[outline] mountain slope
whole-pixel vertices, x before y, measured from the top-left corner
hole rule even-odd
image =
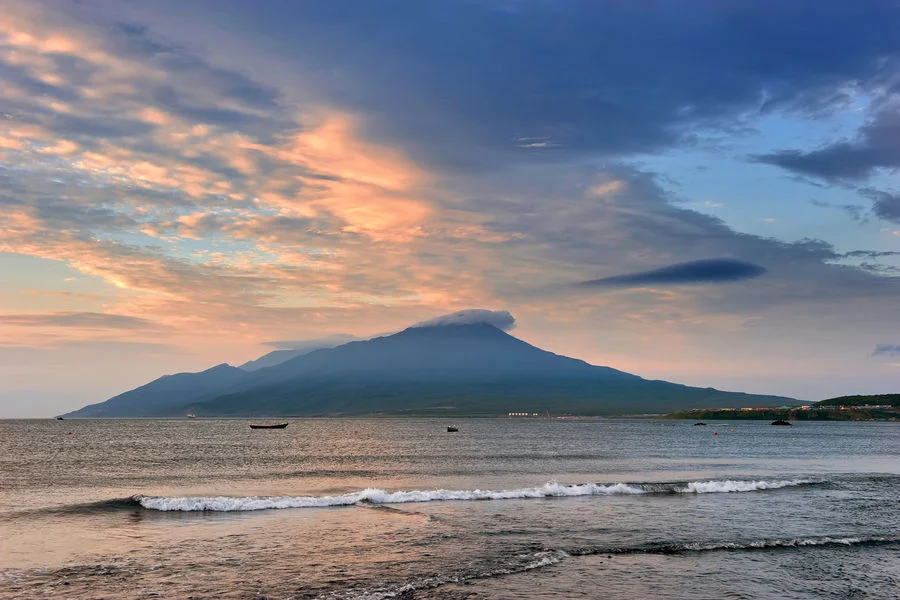
[[[365,374],[374,379],[398,380],[419,379],[435,376],[452,379],[481,379],[505,375],[520,375],[524,373],[568,375],[588,374],[637,379],[638,377],[606,367],[597,367],[580,360],[554,354],[535,347],[487,324],[428,327],[412,327],[395,334],[364,341],[348,343],[335,348],[318,350],[257,372],[257,382],[266,383],[298,378],[355,375]]]
[[[416,414],[503,414],[513,411],[595,414],[670,412],[678,407],[723,407],[782,404],[785,398],[724,392],[709,388],[701,389],[660,381],[649,381],[627,373],[544,351],[486,324],[410,328],[394,335],[313,352],[256,373],[251,385],[190,406],[200,414],[241,415]]]
[[[201,416],[263,416],[361,414],[503,414],[520,411],[583,414],[665,413],[691,408],[783,405],[786,398],[724,392],[710,388],[696,388],[660,381],[651,381],[620,371],[541,350],[486,323],[471,324],[412,327],[396,334],[314,351],[250,373],[223,365],[199,374],[185,374],[164,378],[103,403],[77,411],[70,416],[178,416],[190,411]]]
[[[660,381],[639,380],[628,382],[606,379],[574,378],[515,378],[475,381],[392,381],[333,377],[293,381],[227,394],[189,407],[199,414],[225,416],[309,416],[381,414],[416,415],[442,414],[465,415],[504,415],[509,412],[529,412],[582,415],[609,415],[666,413],[691,407],[773,406],[792,400],[783,397],[727,392],[709,388],[697,388]]]
[[[211,396],[229,389],[248,374],[241,370],[226,364],[221,364],[198,373],[181,373],[163,376],[149,383],[111,398],[104,402],[86,406],[78,410],[68,413],[64,417],[84,418],[97,417],[133,417],[183,415],[183,407],[198,398]]]
[[[314,350],[306,349],[297,349],[289,350],[285,349],[283,350],[275,350],[268,353],[259,358],[247,362],[240,365],[239,368],[247,372],[256,371],[265,368],[274,366],[301,355],[307,354]]]
[[[272,351],[262,357],[252,360],[240,365],[239,368],[245,371],[255,371],[264,368],[274,366],[301,355],[307,354],[316,350],[336,347],[358,339],[354,336],[345,334],[337,334],[323,338],[301,342],[296,342],[296,346],[290,349],[281,349]]]

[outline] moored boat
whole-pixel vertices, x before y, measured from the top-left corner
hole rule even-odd
[[[274,424],[250,424],[250,429],[283,429],[287,427],[289,423],[285,422],[286,423]]]
[[[792,426],[792,424],[786,420],[780,419],[774,421],[773,422],[772,420],[771,425],[778,426]]]
[[[447,426],[447,432],[458,432],[458,427],[454,426]]]

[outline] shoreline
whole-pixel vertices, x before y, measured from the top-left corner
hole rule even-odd
[[[859,410],[855,409],[839,410],[774,409],[745,411],[741,410],[720,410],[698,409],[699,410],[683,411],[667,415],[663,418],[678,420],[690,420],[773,421],[777,420],[800,421],[859,422],[864,421],[896,422],[900,421],[900,410]]]

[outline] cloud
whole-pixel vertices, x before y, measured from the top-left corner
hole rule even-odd
[[[900,344],[878,344],[872,352],[872,356],[900,356]]]
[[[893,194],[881,191],[871,191],[868,195],[873,198],[873,210],[878,217],[884,220],[900,223],[900,194]],[[900,130],[897,135],[900,136]]]
[[[892,256],[900,256],[900,251],[880,251],[859,250],[847,252],[841,255],[842,257],[851,258],[878,258]]]
[[[733,259],[707,259],[676,264],[648,271],[614,276],[582,282],[576,285],[583,287],[628,287],[718,283],[738,281],[757,277],[765,273],[766,269],[758,265]]]
[[[311,350],[323,348],[332,348],[346,343],[363,339],[351,334],[334,334],[320,338],[304,340],[281,340],[266,342],[263,344],[277,350]]]
[[[857,266],[865,271],[884,276],[895,276],[900,275],[900,267],[892,265],[886,265],[878,263],[861,262]]]
[[[0,250],[64,263],[80,273],[112,284],[114,291],[104,290],[104,305],[115,311],[167,324],[184,334],[218,323],[249,344],[263,336],[288,335],[272,316],[290,315],[296,329],[309,331],[309,321],[371,305],[409,306],[427,299],[441,307],[465,300],[474,282],[444,282],[417,262],[413,245],[426,236],[448,238],[453,223],[434,224],[435,208],[428,197],[432,175],[399,150],[368,140],[360,117],[322,104],[288,103],[279,88],[234,70],[221,68],[195,52],[139,25],[95,22],[92,16],[40,11],[37,5],[8,13],[0,22],[0,67],[14,67],[23,76],[11,79],[0,175]],[[44,94],[26,81],[48,81],[60,93]],[[466,224],[475,235],[482,230]]]
[[[807,152],[799,150],[783,150],[768,154],[752,156],[755,161],[774,165],[804,175],[811,175],[831,179],[863,180],[869,177],[875,168],[889,166],[893,163],[891,157],[884,152],[858,145],[847,143],[840,143]]]
[[[0,315],[0,324],[28,327],[61,327],[87,329],[123,329],[128,330],[149,328],[157,325],[151,321],[133,316],[87,312],[58,312],[45,314],[10,314]]]
[[[872,120],[860,128],[855,139],[848,141],[841,141],[810,151],[792,149],[752,156],[753,160],[774,165],[799,174],[815,176],[826,180],[859,182],[868,179],[879,168],[894,169],[900,167],[900,99],[895,98],[879,105]],[[895,214],[888,208],[889,218],[897,218]],[[877,200],[874,210],[881,216]]]
[[[495,311],[483,309],[468,309],[430,319],[415,324],[411,326],[416,328],[427,327],[436,327],[454,325],[465,325],[484,324],[491,325],[506,332],[515,327],[515,318],[507,311]]]
[[[369,132],[447,170],[482,171],[511,163],[560,161],[586,155],[623,155],[653,151],[691,141],[691,129],[698,125],[726,131],[734,129],[737,115],[775,110],[820,116],[848,104],[848,87],[867,89],[883,83],[885,57],[895,57],[900,47],[895,31],[900,13],[891,2],[847,3],[839,0],[753,3],[721,2],[711,9],[705,2],[656,3],[653,10],[636,10],[627,3],[593,2],[518,2],[514,11],[497,10],[494,2],[445,3],[436,1],[397,0],[390,11],[359,11],[356,2],[338,0],[326,3],[296,3],[284,10],[279,20],[257,25],[256,34],[279,38],[281,52],[317,58],[304,64],[304,81],[315,86],[330,104],[371,116]],[[250,6],[231,3],[229,10],[252,11]],[[553,146],[536,150],[547,139]]]
[[[29,255],[37,265],[77,276],[102,298],[87,305],[43,304],[36,312],[63,309],[129,316],[165,326],[165,341],[221,361],[258,351],[259,339],[297,341],[343,330],[371,334],[466,306],[509,306],[532,331],[587,337],[581,348],[630,348],[636,357],[659,348],[717,348],[716,331],[741,337],[746,353],[755,339],[783,341],[797,357],[807,355],[823,322],[833,323],[832,339],[866,335],[897,319],[898,278],[873,275],[871,265],[835,264],[842,259],[880,259],[888,256],[843,256],[820,239],[786,242],[744,234],[663,188],[683,183],[626,162],[639,153],[696,147],[708,132],[745,136],[762,114],[819,119],[879,93],[898,53],[897,6],[889,3],[737,3],[661,5],[658,11],[637,11],[623,3],[515,2],[515,10],[497,10],[493,3],[396,0],[391,11],[360,10],[358,2],[283,3],[264,15],[245,2],[222,0],[211,13],[200,3],[181,3],[177,12],[128,5],[102,12],[90,3],[21,3],[0,18],[0,66],[6,75],[4,132],[0,144],[0,252]],[[535,290],[570,288],[573,282],[640,274],[721,256],[766,270],[766,276],[740,285],[668,286],[610,294],[572,294],[564,304]],[[5,338],[41,346],[48,336],[146,338],[152,329],[81,330],[44,319],[45,328],[3,325]],[[872,117],[870,128],[843,142],[852,150],[890,148],[889,119]],[[715,197],[737,210],[742,198],[722,186]],[[870,198],[884,219],[893,213],[891,199]],[[859,162],[841,180],[858,181],[869,163]],[[871,101],[864,114],[887,115],[887,104]],[[49,289],[64,281],[43,277]]]
[[[524,167],[491,177],[480,176],[477,209],[489,215],[490,229],[499,234],[519,234],[493,250],[502,255],[503,269],[491,270],[490,288],[503,301],[514,299],[520,305],[536,298],[558,302],[558,292],[548,295],[547,290],[571,289],[574,282],[643,273],[669,265],[721,257],[753,265],[742,272],[757,273],[755,266],[766,270],[765,277],[745,280],[742,285],[670,286],[657,285],[651,294],[626,289],[615,295],[573,294],[566,307],[581,318],[598,311],[592,318],[604,323],[614,320],[627,330],[636,326],[627,321],[639,318],[651,329],[664,323],[710,322],[714,315],[733,324],[765,316],[767,324],[779,323],[782,329],[797,329],[814,316],[830,319],[854,309],[859,332],[887,319],[900,318],[897,305],[888,299],[900,292],[900,278],[878,276],[852,265],[836,264],[843,257],[829,244],[813,238],[790,242],[736,232],[715,216],[690,210],[673,202],[654,174],[628,166],[608,164],[601,169],[573,166]],[[598,196],[592,191],[599,182],[623,180],[621,193]],[[543,309],[559,314],[561,307]],[[543,318],[537,312],[530,318]],[[616,343],[635,343],[620,339]]]
[[[164,343],[106,340],[71,340],[58,343],[53,347],[64,350],[72,349],[100,354],[107,352],[114,352],[120,355],[129,356],[158,355],[177,356],[184,354],[178,346]]]

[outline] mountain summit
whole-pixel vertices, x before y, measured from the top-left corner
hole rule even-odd
[[[742,394],[643,379],[635,375],[541,350],[503,331],[492,323],[512,324],[512,317],[497,319],[497,312],[483,311],[488,314],[444,317],[418,324],[395,334],[312,351],[275,365],[250,372],[223,365],[204,372],[165,377],[101,403],[76,411],[68,416],[176,416],[190,412],[202,416],[267,416],[377,414],[464,414],[493,415],[524,411],[599,415],[671,412],[687,408],[724,407],[783,404],[787,398]]]

